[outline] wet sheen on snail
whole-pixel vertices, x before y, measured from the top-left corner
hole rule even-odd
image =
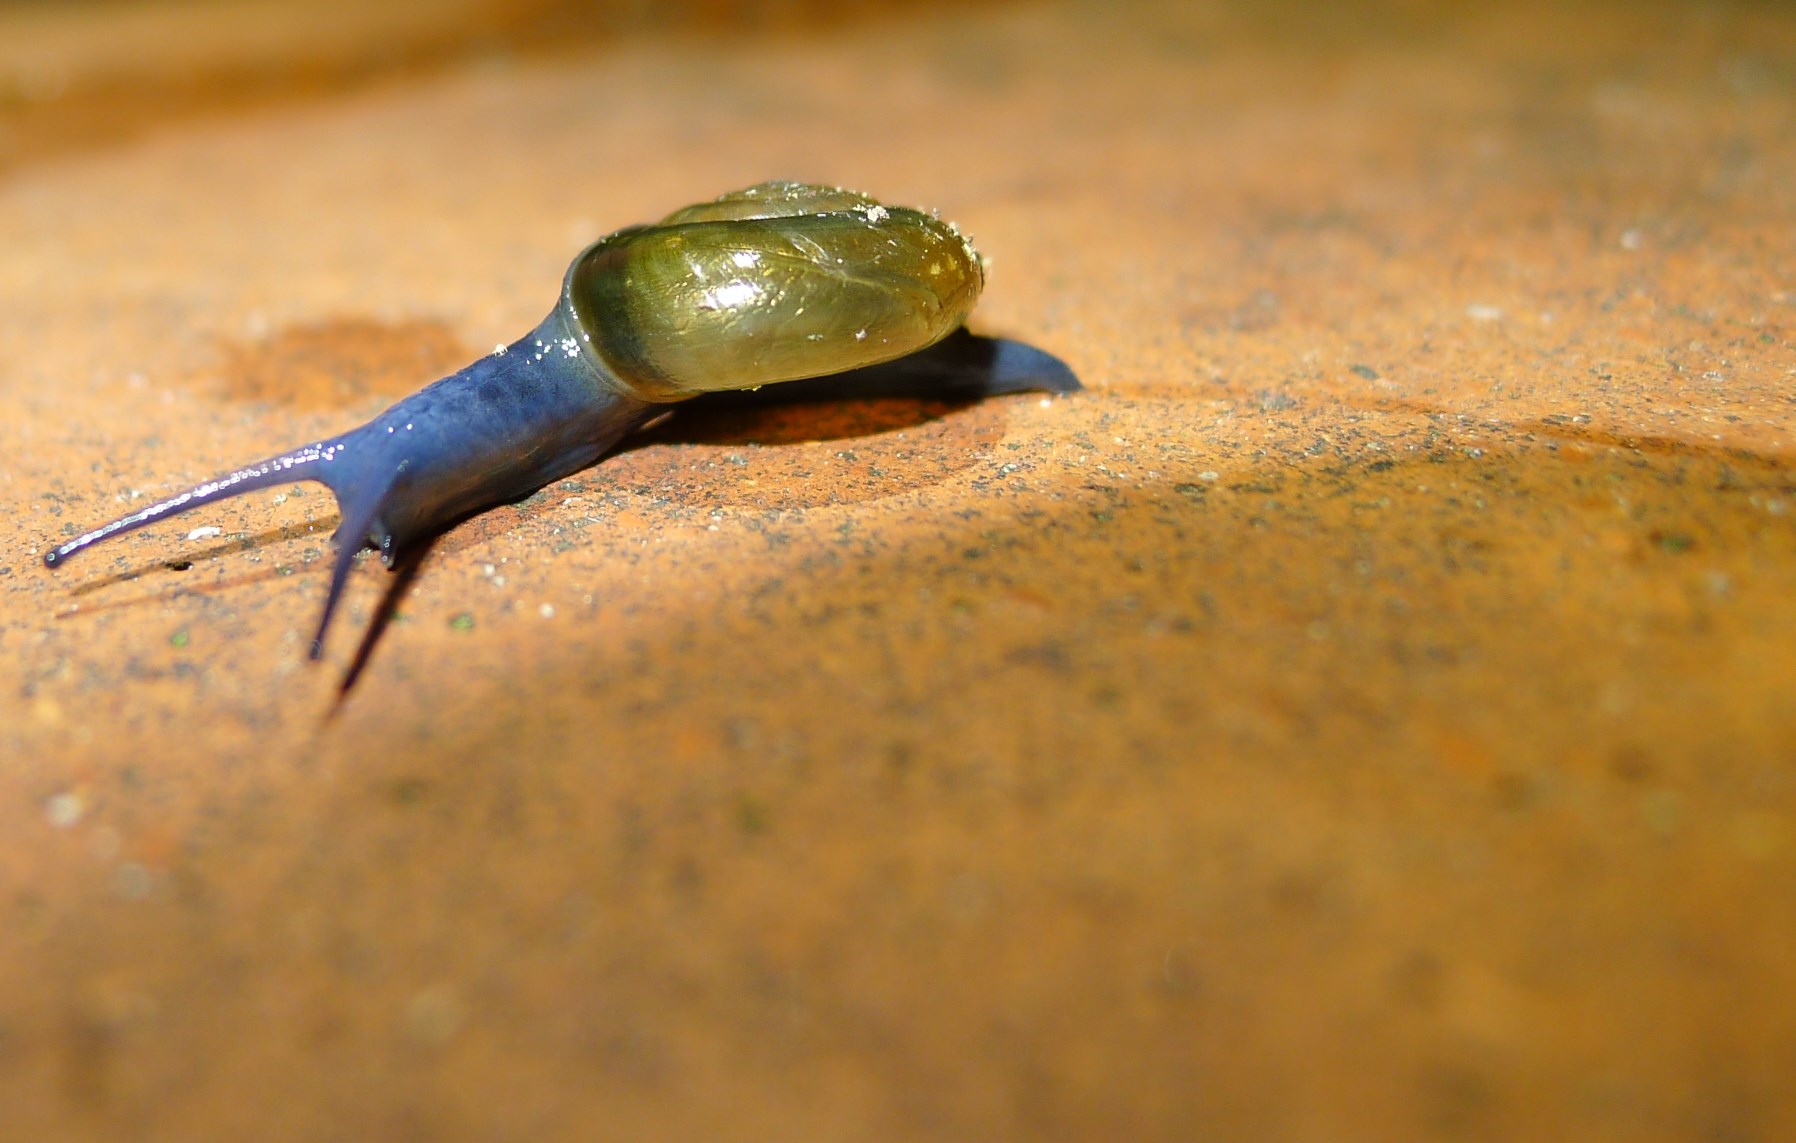
[[[771,181],[675,212],[654,225],[627,228],[602,239],[573,259],[555,307],[530,334],[402,400],[363,426],[227,473],[72,539],[44,556],[52,567],[85,548],[177,513],[270,486],[312,479],[330,488],[340,507],[336,561],[311,654],[316,659],[356,553],[372,545],[390,567],[413,547],[474,512],[515,500],[594,463],[623,437],[677,402],[715,391],[743,390],[858,370],[923,350],[960,328],[984,286],[981,259],[953,225],[914,209],[887,206],[851,190]]]

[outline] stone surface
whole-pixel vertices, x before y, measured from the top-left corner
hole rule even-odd
[[[531,6],[423,8],[320,36],[191,35],[195,4],[130,5],[143,59],[181,58],[180,76],[120,62],[101,7],[0,12],[0,446],[0,1136],[26,1138],[1542,1139],[1779,1139],[1796,1124],[1796,530],[1796,352],[1796,16],[1774,5],[1271,6],[1241,2],[924,8],[757,30],[705,5],[671,34],[529,36]],[[598,467],[456,529],[435,549],[354,691],[335,690],[389,575],[360,565],[324,664],[306,661],[336,507],[315,485],[256,495],[147,530],[48,573],[41,552],[134,503],[348,425],[537,321],[575,250],[605,230],[774,175],[846,184],[955,217],[994,263],[975,327],[1041,344],[1076,366],[1087,393],[959,406],[879,402],[676,419]],[[247,99],[238,56],[279,79]]]

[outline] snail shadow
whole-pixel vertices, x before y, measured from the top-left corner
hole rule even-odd
[[[347,668],[339,683],[334,700],[325,717],[327,723],[334,720],[341,710],[345,701],[371,660],[374,650],[397,614],[399,604],[419,574],[429,554],[440,538],[441,533],[421,541],[401,555],[392,566],[392,577],[375,608]]]
[[[727,391],[694,398],[625,440],[607,457],[653,444],[787,443],[866,436],[924,423],[990,397],[1024,392],[1069,393],[1084,388],[1068,365],[1048,352],[1015,340],[976,335],[962,328],[932,347],[893,361],[829,376],[771,385],[755,391]],[[379,642],[430,554],[447,534],[484,510],[463,516],[401,554],[341,683],[327,720],[334,719],[371,660]],[[830,415],[784,413],[798,406],[834,405]]]
[[[785,444],[854,438],[918,426],[990,397],[1024,392],[1069,393],[1083,388],[1068,365],[1048,352],[1016,340],[973,334],[963,327],[934,346],[896,360],[834,375],[782,383],[757,389],[710,393],[686,402],[622,443],[611,455],[657,444]]]
[[[933,347],[894,361],[827,377],[785,383],[753,392],[711,394],[686,402],[626,440],[608,456],[654,444],[781,443],[866,436],[934,420],[987,397],[1027,391],[1066,393],[1082,387],[1068,366],[1050,354],[1017,341],[977,336],[962,329]],[[449,533],[490,509],[482,509],[449,521],[443,529],[396,554],[392,577],[384,589],[339,685],[332,718],[365,670],[404,597],[430,555]],[[231,538],[183,556],[154,560],[98,577],[70,590],[78,600],[157,571],[183,572],[214,559],[312,535],[332,523],[328,516]],[[293,565],[285,564],[207,583],[179,586],[180,592],[210,594],[292,573]],[[162,596],[158,593],[100,604],[80,604],[56,618],[127,608]],[[814,411],[825,404],[833,408],[828,414]]]
[[[321,526],[330,524],[335,517],[327,516],[321,520],[310,519],[250,534],[242,534],[177,557],[161,558],[102,575],[70,587],[67,595],[80,599],[141,578],[157,570],[180,573],[232,554],[256,551],[270,545],[297,540],[317,534]],[[257,582],[290,574],[295,570],[293,564],[284,563],[276,566],[206,584],[189,586],[182,589],[198,594],[209,594],[241,584]],[[58,613],[57,619],[67,619],[76,615],[120,609],[145,601],[142,597],[96,605],[84,605],[75,610]],[[308,566],[312,560],[308,557],[293,562]]]

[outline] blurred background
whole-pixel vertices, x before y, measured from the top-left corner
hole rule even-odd
[[[0,4],[0,1139],[154,1139],[1785,1140],[1796,1125],[1796,563],[1796,353],[1796,11],[1775,2],[1433,2],[577,3],[111,2]],[[574,253],[609,230],[775,176],[844,184],[955,218],[992,263],[973,326],[1065,357],[1087,391],[979,402],[863,401],[674,420],[587,472],[451,530],[408,590],[355,690],[337,695],[355,640],[393,581],[376,559],[358,565],[325,663],[305,660],[338,514],[329,496],[302,485],[181,517],[48,573],[42,551],[142,501],[359,421],[541,319]]]
[[[457,67],[503,68],[519,59],[587,53],[634,39],[816,33],[871,19],[901,19],[945,6],[923,0],[894,7],[850,0],[749,0],[663,4],[566,0],[447,0],[437,3],[296,3],[285,0],[195,0],[182,4],[146,0],[12,0],[3,6],[6,40],[0,47],[0,104],[7,113],[6,158],[11,163],[70,149],[115,143],[157,123],[346,92],[377,82],[398,82]]]

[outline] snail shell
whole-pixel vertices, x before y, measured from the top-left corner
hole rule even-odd
[[[772,181],[673,213],[655,225],[621,230],[580,254],[567,271],[562,302],[618,388],[641,400],[664,403],[706,392],[757,387],[871,365],[922,349],[959,327],[975,305],[984,283],[982,262],[954,225],[911,208],[887,207],[856,191]]]

